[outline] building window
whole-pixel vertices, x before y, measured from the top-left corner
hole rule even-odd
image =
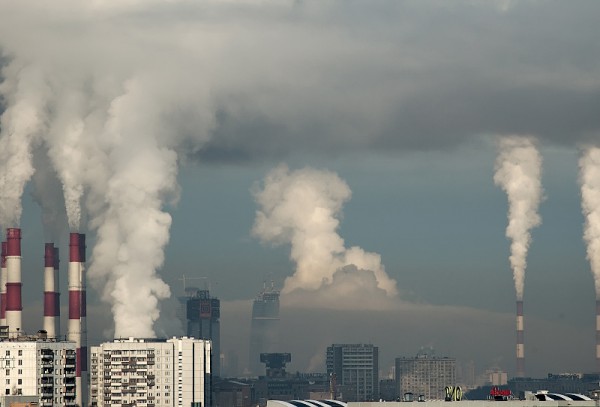
[[[18,361],[18,365],[21,366],[22,366],[23,363],[21,362],[23,362],[20,358]]]
[[[6,379],[6,384],[9,385],[10,383],[10,379]]]
[[[18,373],[20,376],[23,372],[23,370],[22,369],[18,369]]]
[[[10,350],[6,350],[6,356],[10,356]]]
[[[22,379],[18,379],[18,383],[16,384],[22,385]]]
[[[18,356],[22,356],[23,352],[22,354],[22,350],[18,350]]]
[[[7,376],[10,375],[10,369],[6,369],[6,374]]]
[[[6,395],[10,395],[10,389],[6,389],[5,392]]]

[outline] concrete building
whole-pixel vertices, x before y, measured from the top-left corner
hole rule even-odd
[[[334,392],[339,394],[341,400],[348,401],[365,401],[379,399],[378,348],[370,344],[334,344],[327,348],[326,360],[327,374],[331,376],[335,377],[336,388]]]
[[[428,400],[443,400],[445,395],[445,386],[456,386],[456,361],[454,358],[442,357],[437,357],[431,348],[423,349],[414,357],[410,358],[400,357],[395,359],[395,379],[400,397],[406,393],[413,393],[415,397],[423,395]]]
[[[186,326],[187,336],[199,339],[210,340],[212,343],[213,356],[212,354],[212,375],[219,377],[221,373],[220,352],[220,300],[210,296],[209,290],[194,289],[193,291],[186,290],[185,304],[187,327]]]
[[[121,406],[158,407],[174,406],[183,407],[203,407],[212,405],[211,394],[211,342],[204,340],[184,337],[166,340],[148,339],[136,339],[116,340],[91,347],[90,406],[107,406],[116,407]]]
[[[41,407],[59,406],[70,407],[76,407],[76,346],[74,342],[48,340],[41,337],[34,337],[22,336],[16,339],[4,340],[0,342],[0,392],[2,396],[37,396],[37,401]]]
[[[255,299],[253,303],[252,314],[249,353],[249,369],[252,374],[257,375],[263,370],[260,359],[260,353],[274,353],[280,351],[279,346],[279,339],[280,335],[279,326],[279,298],[280,292],[276,290],[272,281],[271,287],[264,286],[262,291]]]

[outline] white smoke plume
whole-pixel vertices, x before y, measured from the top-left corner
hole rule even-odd
[[[7,78],[0,87],[0,93],[6,100],[7,108],[0,119],[0,198],[0,227],[19,227],[22,210],[21,198],[26,184],[30,179],[34,172],[32,161],[32,150],[39,140],[46,125],[46,103],[49,91],[48,85],[44,82],[41,71],[35,67],[13,64],[3,71]]]
[[[135,2],[121,9],[110,3],[76,2],[65,0],[41,11],[34,2],[25,1],[18,4],[0,3],[0,46],[8,56],[8,64],[3,68],[0,94],[6,107],[1,119],[0,150],[0,209],[2,226],[18,225],[21,214],[21,195],[36,166],[31,157],[33,148],[43,147],[61,182],[70,229],[74,231],[89,229],[96,234],[88,274],[92,284],[112,307],[115,337],[154,337],[154,323],[159,317],[159,301],[171,295],[169,288],[157,274],[164,262],[164,249],[169,240],[171,217],[166,210],[168,205],[177,201],[179,189],[176,179],[181,151],[194,152],[208,139],[215,109],[209,105],[208,88],[198,75],[206,72],[202,55],[189,49],[198,45],[192,38],[186,43],[168,27],[163,27],[164,35],[153,32],[161,39],[149,40],[145,24],[127,22],[128,15],[145,9],[141,3]],[[42,201],[51,197],[39,196]]]
[[[267,174],[263,184],[254,191],[254,196],[259,208],[256,215],[252,233],[264,242],[291,245],[290,257],[296,264],[296,269],[293,275],[286,279],[281,293],[291,293],[297,290],[312,292],[323,291],[323,298],[345,298],[361,289],[378,292],[384,297],[393,297],[397,295],[396,282],[387,275],[378,254],[366,252],[359,247],[346,248],[343,240],[337,232],[343,204],[350,198],[351,192],[347,184],[333,172],[308,168],[292,171],[285,166],[279,166]]]
[[[499,152],[496,162],[494,180],[495,184],[501,187],[507,194],[509,203],[508,218],[508,224],[505,235],[511,240],[511,247],[510,262],[513,273],[517,298],[519,300],[523,300],[525,268],[527,264],[526,259],[531,240],[530,230],[541,223],[541,218],[537,211],[543,196],[541,182],[542,158],[532,138],[517,136],[503,137],[499,142]]]
[[[587,245],[587,257],[590,263],[591,269],[594,279],[596,298],[600,299],[600,148],[593,146],[585,149],[579,161],[580,174],[579,179],[581,187],[582,211],[585,219],[584,234],[584,239]]]

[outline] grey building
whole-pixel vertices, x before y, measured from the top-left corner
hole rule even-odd
[[[422,395],[428,400],[443,400],[445,395],[445,386],[456,386],[456,359],[447,357],[437,357],[432,348],[423,349],[414,357],[400,357],[395,359],[395,378],[400,397],[406,393],[413,393],[415,398]]]
[[[279,339],[280,335],[279,324],[279,298],[280,292],[276,290],[272,282],[270,287],[264,286],[262,291],[255,299],[253,303],[252,314],[249,353],[249,368],[250,372],[256,375],[264,371],[264,367],[261,363],[260,357],[261,353],[274,353],[279,351]]]
[[[365,401],[374,400],[379,398],[378,354],[378,348],[370,344],[334,344],[327,348],[326,360],[327,374],[335,378],[334,382],[336,387],[335,392],[340,395],[340,398],[345,401]]]

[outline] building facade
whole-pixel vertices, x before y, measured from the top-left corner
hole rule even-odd
[[[347,401],[367,401],[379,399],[378,348],[370,344],[334,344],[327,348],[326,360],[327,372],[329,376],[335,375],[336,392],[340,395],[342,400]]]
[[[261,363],[260,356],[261,353],[274,353],[280,351],[279,346],[279,339],[280,335],[279,326],[279,310],[280,306],[279,301],[280,292],[276,290],[272,282],[270,287],[264,286],[263,290],[255,299],[253,303],[252,314],[249,353],[249,369],[252,374],[258,375],[264,372],[264,368]]]
[[[120,406],[161,407],[171,406],[184,407],[202,407],[211,406],[211,342],[204,340],[184,337],[166,340],[140,339],[115,340],[91,348],[90,406]]]
[[[0,342],[0,392],[2,396],[37,396],[40,407],[62,406],[76,407],[76,346],[74,342],[49,340],[25,337],[12,340],[5,340]]]
[[[212,372],[213,376],[220,376],[221,365],[220,360],[220,300],[210,296],[209,290],[204,290],[196,289],[192,292],[187,292],[186,303],[186,317],[187,325],[186,329],[188,337],[207,340],[211,340],[213,353],[212,359]]]
[[[445,396],[445,386],[456,386],[456,359],[447,357],[437,357],[431,348],[419,352],[416,357],[407,358],[401,357],[395,359],[395,378],[400,397],[406,393],[413,393],[415,398],[422,395],[428,400],[443,400]]]

